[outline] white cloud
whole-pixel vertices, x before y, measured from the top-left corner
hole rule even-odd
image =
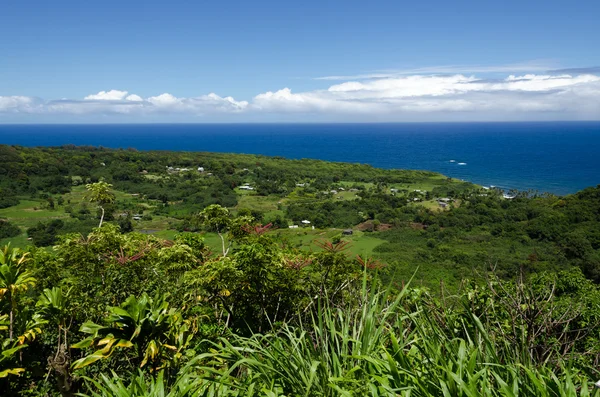
[[[142,99],[140,96],[133,94],[129,95],[125,98],[128,101],[134,101],[136,102],[143,101],[143,97]]]
[[[344,92],[358,98],[373,97],[409,97],[430,95],[437,96],[450,94],[467,91],[475,86],[467,84],[478,80],[474,77],[467,77],[462,75],[448,76],[421,76],[417,75],[398,78],[381,79],[368,81],[363,83],[357,82],[349,82],[331,86],[328,91],[333,92]]]
[[[354,79],[317,90],[298,92],[288,88],[258,94],[250,101],[237,100],[229,96],[223,97],[213,93],[189,97],[180,97],[167,93],[146,97],[119,90],[109,90],[86,96],[83,100],[53,100],[47,101],[25,96],[0,96],[0,123],[3,114],[58,115],[99,115],[113,117],[127,115],[141,121],[150,116],[161,118],[176,117],[182,119],[201,116],[207,120],[228,120],[235,114],[238,120],[270,118],[281,120],[301,118],[306,121],[324,119],[335,121],[361,120],[366,121],[491,120],[600,119],[600,76],[593,74],[507,74],[502,78],[491,80],[474,75],[457,74],[449,75],[410,75],[387,78]]]
[[[0,96],[0,113],[5,112],[12,112],[19,113],[17,112],[27,113],[32,112],[36,106],[36,99],[31,97],[23,96]]]
[[[326,91],[316,91],[293,94],[290,88],[285,88],[275,92],[270,91],[256,96],[253,100],[251,107],[254,111],[277,112],[313,112],[317,113],[328,112],[334,113],[357,112],[363,112],[367,111],[378,112],[376,104],[362,103],[353,101],[351,98],[346,99],[335,95],[331,95]]]
[[[112,90],[108,91],[100,91],[99,93],[86,96],[83,100],[102,100],[117,101],[125,99],[128,93],[127,91]]]
[[[284,112],[284,111],[374,115],[387,115],[389,120],[415,119],[415,115],[431,114],[440,119],[457,112],[466,112],[478,119],[480,114],[490,119],[497,119],[508,115],[512,118],[534,118],[542,113],[555,112],[554,118],[587,118],[600,119],[600,76],[590,74],[577,76],[565,75],[556,76],[528,74],[521,76],[511,75],[502,80],[486,80],[471,76],[460,75],[442,76],[433,75],[427,76],[418,75],[360,81],[350,81],[330,86],[327,90],[293,94],[289,89],[261,94],[254,98],[253,107],[262,110]],[[420,115],[421,120],[428,120]]]
[[[316,77],[315,80],[336,80],[377,79],[398,77],[410,75],[429,75],[452,74],[467,74],[478,73],[482,74],[513,73],[522,73],[543,72],[556,68],[555,63],[547,61],[531,61],[522,63],[499,65],[445,65],[428,67],[401,69],[383,70],[355,75],[339,75]]]
[[[231,97],[221,97],[213,93],[196,97],[184,98],[178,98],[168,93],[164,93],[160,95],[147,98],[147,102],[153,105],[157,110],[174,112],[195,114],[218,113],[233,113],[242,111],[248,106],[248,102],[244,101],[237,101]]]

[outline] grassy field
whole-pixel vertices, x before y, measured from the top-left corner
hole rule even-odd
[[[285,241],[293,247],[304,250],[317,251],[322,250],[314,241],[327,241],[341,234],[342,229],[325,229],[327,230],[305,228],[307,229],[298,228],[300,229],[286,229],[277,230],[272,232],[279,236]],[[342,240],[350,243],[347,251],[355,255],[361,255],[361,257],[369,257],[373,256],[374,249],[379,245],[387,242],[380,238],[375,237],[369,233],[354,231],[353,235],[349,236],[343,236]]]
[[[15,246],[24,247],[30,244],[26,235],[26,229],[39,223],[55,219],[69,219],[70,215],[64,210],[69,206],[76,210],[85,205],[93,214],[96,209],[95,204],[87,202],[85,185],[73,186],[71,192],[62,196],[64,204],[60,206],[56,204],[54,209],[48,209],[48,201],[40,199],[22,198],[19,205],[0,210],[0,218],[5,218],[21,228],[22,234],[13,238],[1,240],[0,245],[10,242]],[[285,215],[285,207],[291,203],[314,199],[314,194],[304,195],[304,187],[299,187],[284,198],[273,196],[258,196],[256,192],[236,189],[239,204],[231,210],[235,213],[244,208],[258,211],[262,213],[266,221]],[[300,249],[316,251],[321,249],[315,244],[315,240],[329,240],[341,234],[341,229],[314,230],[310,228],[302,229],[281,229],[270,232],[278,235],[289,245]],[[348,252],[353,255],[359,255],[363,257],[386,257],[385,253],[378,252],[378,248],[386,244],[386,240],[374,234],[354,230],[353,235],[342,238],[350,243]],[[169,216],[153,215],[149,219],[145,217],[141,220],[133,221],[134,231],[155,235],[167,239],[173,239],[177,233],[175,229],[178,220]],[[113,190],[119,205],[137,209],[139,213],[149,214],[156,203],[137,195]],[[409,184],[396,184],[388,186],[387,189],[412,190],[428,191],[447,182],[447,178],[440,175]],[[374,183],[363,182],[339,181],[338,193],[332,196],[337,200],[358,200],[357,192],[349,190],[354,186],[367,189],[375,187]],[[214,252],[221,252],[221,242],[218,236],[212,233],[204,233],[205,240]],[[422,205],[428,208],[441,210],[438,203],[434,200],[410,204],[414,205]],[[410,260],[399,255],[393,259],[400,262]],[[163,178],[153,175],[144,175],[150,179]]]
[[[0,246],[3,246],[7,244],[11,244],[12,247],[25,248],[30,245],[31,245],[31,242],[27,240],[27,236],[23,233],[15,237],[10,238],[0,239]]]
[[[238,198],[238,203],[234,210],[238,210],[244,208],[259,211],[264,214],[264,219],[272,219],[278,215],[284,216],[284,212],[279,209],[283,203],[283,200],[279,197],[272,196],[262,197],[255,194],[244,191],[242,191]]]
[[[10,242],[12,246],[25,247],[31,244],[26,235],[26,230],[31,227],[35,226],[40,222],[47,222],[51,220],[58,219],[66,220],[70,219],[70,214],[66,212],[67,207],[71,206],[74,210],[80,208],[85,204],[92,213],[96,210],[95,204],[88,202],[86,198],[87,191],[84,185],[79,186],[74,186],[70,192],[62,196],[64,204],[59,206],[55,199],[55,205],[54,209],[49,208],[48,201],[41,199],[21,198],[18,205],[2,209],[0,209],[0,218],[6,219],[20,228],[23,232],[16,237],[0,240],[0,244],[5,244]],[[169,227],[169,219],[159,216],[155,216],[152,221],[141,221],[134,224],[135,229],[139,231],[151,230],[157,232],[165,230]],[[123,192],[114,190],[115,197],[120,203],[128,205],[132,204],[139,207],[152,208],[153,204],[146,201],[136,196]]]
[[[0,209],[0,218],[4,218],[17,225],[22,228],[26,228],[34,226],[39,222],[54,219],[68,218],[69,216],[64,210],[64,208],[50,209],[47,208],[47,202],[40,200],[29,200],[23,200],[16,206]]]
[[[406,189],[409,191],[419,190],[424,191],[430,191],[439,186],[446,184],[448,179],[447,177],[441,175],[439,176],[431,177],[414,183],[406,184],[394,184],[394,186],[390,186],[391,188]],[[453,179],[454,182],[459,182],[457,179]]]
[[[53,219],[69,219],[70,215],[65,210],[66,204],[76,207],[85,202],[86,191],[84,186],[75,186],[72,191],[64,196],[65,205],[61,206],[56,205],[54,209],[48,209],[46,200],[22,199],[19,205],[0,210],[0,217],[7,219],[20,227],[22,231],[21,235],[8,239],[0,240],[0,244],[10,243],[14,246],[25,247],[31,244],[26,235],[26,229],[35,225],[39,222],[46,222]],[[313,241],[317,240],[327,240],[341,233],[340,229],[316,230],[308,229],[283,229],[271,232],[281,236],[292,246],[306,250],[321,250]],[[275,197],[262,197],[250,192],[242,192],[239,197],[239,202],[235,209],[247,208],[263,212],[266,219],[271,219],[278,215],[284,216],[284,211],[279,209],[283,203],[281,198]],[[166,239],[173,239],[177,233],[173,228],[173,223],[177,220],[164,216],[153,215],[151,220],[145,220],[133,221],[134,230],[141,233],[153,234]],[[357,231],[356,235],[344,238],[351,242],[350,251],[354,254],[364,256],[371,256],[375,247],[385,241]],[[118,191],[114,191],[118,201],[125,203],[132,203],[141,207],[151,208],[153,205],[136,196]],[[221,252],[221,241],[215,233],[204,233],[205,240],[214,252]],[[354,195],[354,193],[346,192],[341,192],[342,195]],[[94,204],[88,204],[90,209],[94,211]]]

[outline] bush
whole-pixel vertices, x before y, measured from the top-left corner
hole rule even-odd
[[[27,231],[28,236],[30,237],[35,245],[40,247],[44,246],[48,246],[52,245],[56,243],[56,238],[60,230],[64,227],[64,222],[58,219],[45,223],[39,222],[36,226],[29,228]]]
[[[17,198],[13,197],[2,197],[4,198],[0,198],[0,209],[5,208],[7,208],[13,206],[18,205],[20,201]]]
[[[20,234],[22,232],[21,231],[18,226],[15,225],[6,220],[4,220],[0,219],[0,239],[14,237]]]

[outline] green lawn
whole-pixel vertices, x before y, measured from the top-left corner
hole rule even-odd
[[[152,233],[150,234],[152,234],[163,239],[169,240],[173,240],[178,232],[175,230],[159,230]]]
[[[278,216],[286,216],[283,210],[279,209],[284,203],[285,199],[275,196],[259,196],[254,193],[242,191],[238,198],[238,205],[233,209],[238,210],[243,208],[262,212],[265,220],[271,220]]]
[[[358,192],[342,191],[341,191],[335,196],[338,197],[342,197],[343,200],[352,200],[361,199],[357,195]]]
[[[422,180],[411,183],[407,183],[393,184],[388,187],[395,188],[400,190],[405,189],[409,191],[409,192],[417,190],[426,191],[430,191],[439,186],[447,183],[447,177],[439,175],[441,176],[436,176],[427,178]]]
[[[354,254],[359,255],[364,258],[370,258],[377,255],[374,254],[374,249],[378,246],[386,242],[385,240],[378,238],[367,233],[357,232],[355,231],[353,235],[348,237],[345,237],[344,240],[351,241],[351,245],[350,249]]]
[[[10,243],[12,247],[25,248],[30,245],[32,245],[30,241],[27,240],[27,236],[23,233],[15,237],[10,238],[0,239],[0,247],[4,247],[3,246]]]
[[[0,209],[0,218],[5,218],[18,226],[27,228],[36,225],[38,222],[52,219],[69,218],[68,214],[64,212],[64,208],[56,206],[58,208],[53,210],[42,207],[47,205],[48,202],[28,199],[23,199],[18,205],[8,208]]]
[[[374,183],[366,182],[361,182],[345,181],[341,181],[336,184],[338,184],[342,186],[346,189],[348,189],[352,187],[353,186],[361,186],[366,189],[374,187]]]
[[[238,203],[235,209],[239,209],[246,208],[252,210],[256,210],[264,213],[278,210],[278,203],[282,200],[280,197],[272,196],[259,196],[248,192],[244,192],[238,196]]]
[[[320,251],[321,249],[315,243],[315,241],[329,241],[334,237],[340,235],[342,229],[328,229],[324,230],[320,229],[299,228],[297,229],[282,229],[272,232],[279,235],[286,240],[293,247],[305,250]],[[350,242],[348,249],[350,253],[364,257],[370,257],[374,256],[374,249],[378,246],[386,242],[385,240],[372,235],[368,233],[354,231],[354,234],[350,236],[344,236],[342,240]]]
[[[165,230],[169,229],[170,223],[174,219],[164,216],[156,215],[152,215],[152,220],[148,220],[132,221],[135,230]]]

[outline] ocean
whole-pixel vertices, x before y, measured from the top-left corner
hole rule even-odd
[[[600,184],[600,122],[524,122],[520,123],[401,123],[379,124],[117,124],[75,125],[22,125],[0,124],[0,143],[27,146],[57,146],[65,144],[102,146],[112,148],[135,148],[139,150],[203,151],[260,154],[297,159],[307,158],[356,163],[364,163],[383,168],[431,170],[486,186],[492,185],[505,189],[534,190],[562,195]]]

